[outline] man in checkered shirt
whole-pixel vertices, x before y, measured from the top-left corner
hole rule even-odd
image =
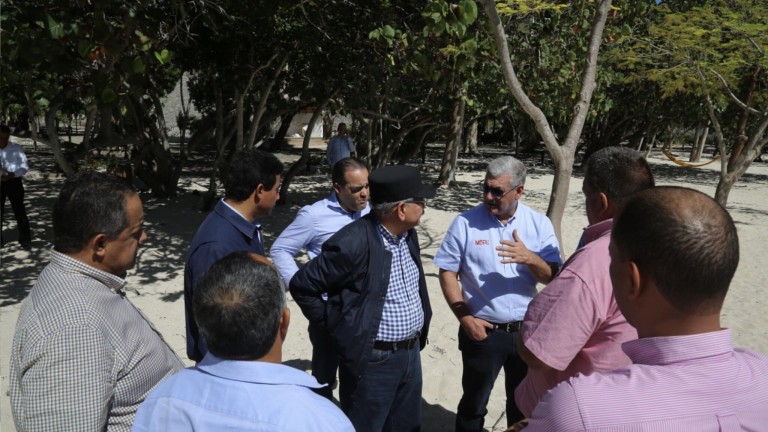
[[[22,305],[15,331],[11,355],[10,396],[16,428],[21,431],[129,431],[140,403],[159,382],[183,368],[183,363],[144,315],[126,298],[124,290],[126,272],[134,266],[139,246],[147,238],[143,228],[143,211],[140,197],[118,177],[96,172],[82,172],[71,176],[64,185],[53,208],[54,247],[51,253],[51,259]]]
[[[291,294],[311,323],[328,332],[340,358],[339,387],[341,406],[358,432],[389,430],[414,431],[419,429],[422,382],[420,350],[425,346],[431,311],[415,228],[424,212],[426,199],[435,196],[435,188],[422,183],[418,170],[414,167],[388,166],[376,170],[368,177],[373,210],[370,214],[345,226],[323,244],[321,253],[295,274],[290,283]],[[328,294],[327,302],[323,301],[322,294]]]

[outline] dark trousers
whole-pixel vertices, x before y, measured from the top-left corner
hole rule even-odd
[[[422,374],[419,343],[411,348],[392,351],[373,350],[367,366],[359,380],[342,365],[339,371],[341,408],[351,421],[357,432],[412,432],[420,430],[421,414]]]
[[[10,200],[11,206],[17,223],[19,235],[19,242],[24,243],[29,242],[31,238],[30,226],[24,203],[24,188],[21,178],[14,178],[9,180],[0,182],[0,224],[4,218],[6,197]]]
[[[317,326],[310,323],[308,329],[309,337],[313,347],[311,367],[313,376],[322,384],[327,384],[327,386],[313,391],[331,400],[333,399],[333,388],[336,382],[336,375],[338,367],[338,356],[329,333],[325,330]]]
[[[472,341],[460,326],[458,335],[459,343],[459,348],[462,354],[463,366],[462,384],[463,394],[458,406],[455,427],[455,431],[483,431],[484,418],[487,413],[487,406],[494,383],[502,367],[505,371],[506,409],[507,426],[525,418],[514,403],[514,390],[524,378],[527,372],[527,366],[516,352],[516,342],[517,332],[508,333],[502,330],[493,330],[488,333],[488,337],[482,341]]]

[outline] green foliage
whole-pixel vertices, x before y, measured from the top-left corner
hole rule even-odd
[[[717,77],[718,73],[730,87],[737,88],[749,69],[755,66],[768,67],[768,23],[764,20],[768,13],[768,4],[762,1],[742,0],[711,0],[684,10],[673,10],[666,6],[658,7],[655,18],[649,27],[647,36],[639,35],[635,37],[619,65],[635,72],[628,77],[627,81],[646,79],[658,83],[662,91],[662,97],[688,93],[701,95],[703,91],[720,93],[719,100],[721,104],[725,102]],[[706,79],[702,83],[696,68],[705,71]]]

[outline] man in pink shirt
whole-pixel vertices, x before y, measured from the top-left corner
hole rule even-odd
[[[515,400],[518,407],[526,417],[530,416],[539,400],[550,389],[559,383],[580,373],[587,374],[597,371],[607,371],[630,364],[630,360],[621,349],[621,343],[638,338],[636,330],[629,325],[619,309],[613,296],[609,270],[610,257],[608,251],[613,216],[629,195],[654,186],[654,182],[648,163],[639,152],[623,147],[608,147],[596,152],[587,159],[582,190],[585,196],[587,218],[590,225],[585,229],[582,239],[583,246],[574,253],[556,276],[529,304],[517,342],[519,354],[528,365],[528,373],[515,392]]]
[[[736,228],[729,214],[711,198],[697,191],[676,187],[656,187],[641,192],[630,198],[615,219],[610,246],[610,271],[615,298],[627,321],[637,329],[639,339],[624,343],[622,348],[634,364],[609,372],[576,377],[560,384],[543,397],[531,417],[527,431],[730,431],[764,431],[768,425],[768,357],[754,351],[733,348],[730,331],[720,327],[720,311],[731,280],[738,265],[739,251]]]

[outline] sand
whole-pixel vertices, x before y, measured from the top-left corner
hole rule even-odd
[[[422,254],[434,315],[431,326],[429,344],[422,353],[424,382],[423,397],[423,431],[452,430],[453,420],[460,395],[461,359],[457,346],[458,323],[443,299],[433,258],[448,226],[456,215],[480,202],[479,184],[483,177],[484,164],[503,150],[496,148],[482,148],[485,157],[461,158],[456,188],[440,190],[436,198],[430,202],[419,227]],[[179,355],[185,359],[183,288],[183,261],[189,242],[205,215],[199,211],[200,199],[198,193],[208,184],[202,172],[182,177],[179,197],[160,201],[143,194],[149,239],[140,251],[137,266],[128,275],[128,296],[156,325]],[[768,237],[768,163],[755,163],[731,192],[728,208],[737,224],[741,248],[741,260],[722,313],[722,325],[732,330],[736,345],[768,353],[768,309],[761,295],[768,276],[764,253]],[[1,250],[0,296],[0,431],[14,431],[8,394],[9,353],[16,319],[20,305],[48,258],[51,234],[50,209],[62,180],[52,167],[50,156],[41,146],[37,152],[28,146],[28,154],[33,161],[45,160],[47,164],[37,163],[26,177],[27,204],[35,237],[31,250],[23,250],[14,242]],[[288,205],[276,207],[272,215],[263,220],[267,248],[303,205],[322,198],[330,191],[327,173],[298,176],[293,182]],[[719,164],[697,169],[677,167],[658,152],[649,158],[658,184],[689,186],[713,196],[718,178]],[[306,330],[307,322],[293,301],[289,301],[293,317],[283,354],[285,364],[306,370],[310,367],[311,349]],[[586,220],[581,192],[581,175],[577,172],[571,180],[569,199],[563,222],[563,249],[567,257],[574,250]],[[523,201],[535,209],[545,212],[553,178],[551,165],[541,165],[537,156],[527,161],[529,172]],[[503,386],[499,380],[492,394],[485,423],[488,430],[505,430]],[[437,154],[422,167],[427,179],[437,177]],[[9,214],[3,228],[10,231],[7,240],[15,239],[15,222]],[[289,164],[298,158],[296,150],[278,155]]]

